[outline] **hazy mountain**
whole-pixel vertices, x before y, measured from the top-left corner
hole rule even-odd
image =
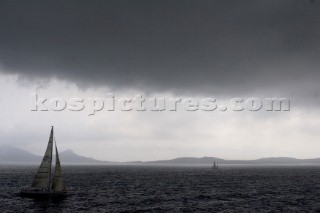
[[[3,164],[14,164],[18,163],[29,164],[38,163],[41,161],[42,157],[28,152],[19,148],[13,146],[7,145],[1,145],[0,148],[0,163]]]
[[[176,158],[171,160],[167,160],[149,161],[143,163],[158,164],[213,164],[214,161],[218,162],[222,164],[225,164],[227,161],[223,159],[211,157],[204,157],[200,158],[190,157],[183,157],[179,158]]]
[[[9,145],[1,145],[0,148],[0,164],[40,164],[43,157],[44,156],[39,156],[26,151],[16,147]],[[66,150],[66,151],[59,153],[59,156],[62,164],[85,164],[104,163],[108,163],[108,162],[96,160],[92,158],[88,157],[81,156],[76,154],[71,150]],[[53,156],[54,160],[55,156]]]
[[[219,164],[303,164],[307,163],[316,164],[320,164],[320,158],[310,159],[300,159],[285,157],[277,157],[263,158],[255,160],[226,160],[218,158],[212,157],[204,157],[200,158],[190,157],[180,157],[182,158],[177,158],[170,160],[148,161],[143,163],[150,164],[208,164],[212,165],[214,161]]]
[[[90,157],[86,157],[78,155],[71,150],[70,149],[63,152],[59,153],[59,155],[61,163],[68,164],[87,164],[104,163],[109,163],[105,161],[100,161],[92,158]]]
[[[316,164],[320,164],[320,158],[310,159],[299,159],[286,157],[282,157],[262,158],[255,160],[227,160],[219,158],[211,157],[204,157],[200,158],[192,157],[182,157],[169,160],[147,161],[144,162],[140,161],[125,162],[127,163],[142,164],[175,164],[179,165],[188,164],[195,164],[212,165],[214,161],[219,164],[261,164],[303,164],[307,163]],[[40,164],[43,156],[39,156],[26,151],[16,147],[8,145],[0,145],[0,164]],[[60,159],[62,164],[95,164],[112,163],[107,161],[100,161],[90,157],[81,156],[75,153],[71,150],[67,150],[60,153],[59,154]],[[55,158],[55,156],[52,157]]]

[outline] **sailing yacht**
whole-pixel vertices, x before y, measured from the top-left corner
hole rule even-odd
[[[53,145],[54,135],[53,127],[52,125],[49,140],[46,151],[37,173],[33,181],[31,188],[21,190],[19,195],[26,196],[32,196],[30,197],[38,196],[42,197],[43,196],[57,196],[62,197],[67,195],[66,190],[63,179],[61,166],[58,152],[56,142],[55,145],[56,158],[54,174],[51,180],[52,160]]]
[[[217,163],[214,161],[212,168],[212,169],[217,170],[219,168]]]

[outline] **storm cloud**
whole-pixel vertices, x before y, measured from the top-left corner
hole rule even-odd
[[[16,74],[27,79],[45,79],[56,78],[71,81],[82,87],[90,87],[109,86],[117,89],[130,88],[158,91],[206,92],[214,89],[225,94],[277,88],[278,94],[287,94],[298,81],[310,82],[310,88],[307,84],[301,89],[310,93],[320,79],[318,70],[320,54],[320,2],[303,0],[242,0],[217,1],[175,0],[141,0],[133,1],[129,0],[95,1],[82,0],[58,1],[30,1],[2,0],[0,4],[0,70],[5,73]]]
[[[186,156],[212,156],[230,159],[251,159],[263,157],[291,156],[301,158],[319,158],[320,92],[320,2],[307,0],[143,0],[38,0],[34,1],[0,0],[0,113],[3,121],[0,125],[0,144],[11,144],[41,155],[51,126],[55,127],[60,150],[71,149],[82,155],[93,156],[98,159],[116,161],[165,159]],[[87,99],[98,97],[105,98],[109,92],[119,97],[132,97],[138,93],[147,97],[192,97],[196,98],[209,97],[216,98],[218,104],[230,98],[290,98],[290,111],[248,111],[240,112],[226,111],[196,112],[178,111],[144,112],[132,111],[128,112],[103,110],[90,117],[86,111],[30,111],[30,94],[36,94],[42,98],[61,98],[65,100],[76,97]]]

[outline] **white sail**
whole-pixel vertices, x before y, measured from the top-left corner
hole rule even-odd
[[[50,189],[50,184],[51,168],[52,158],[53,138],[53,126],[51,130],[51,131],[47,148],[41,164],[36,175],[32,184],[33,189],[34,188],[43,189],[45,188]]]
[[[61,166],[59,158],[58,149],[57,151],[57,146],[55,146],[56,152],[56,159],[55,170],[53,179],[52,190],[56,192],[60,192],[65,190],[64,183],[63,179]]]

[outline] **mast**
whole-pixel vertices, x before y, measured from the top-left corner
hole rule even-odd
[[[52,155],[53,149],[52,151],[53,147],[53,141],[54,135],[53,126],[51,126],[52,130],[51,128],[52,138],[51,153],[51,158],[49,168],[49,174],[48,187],[48,191],[50,191],[51,179],[51,175],[52,161]]]

